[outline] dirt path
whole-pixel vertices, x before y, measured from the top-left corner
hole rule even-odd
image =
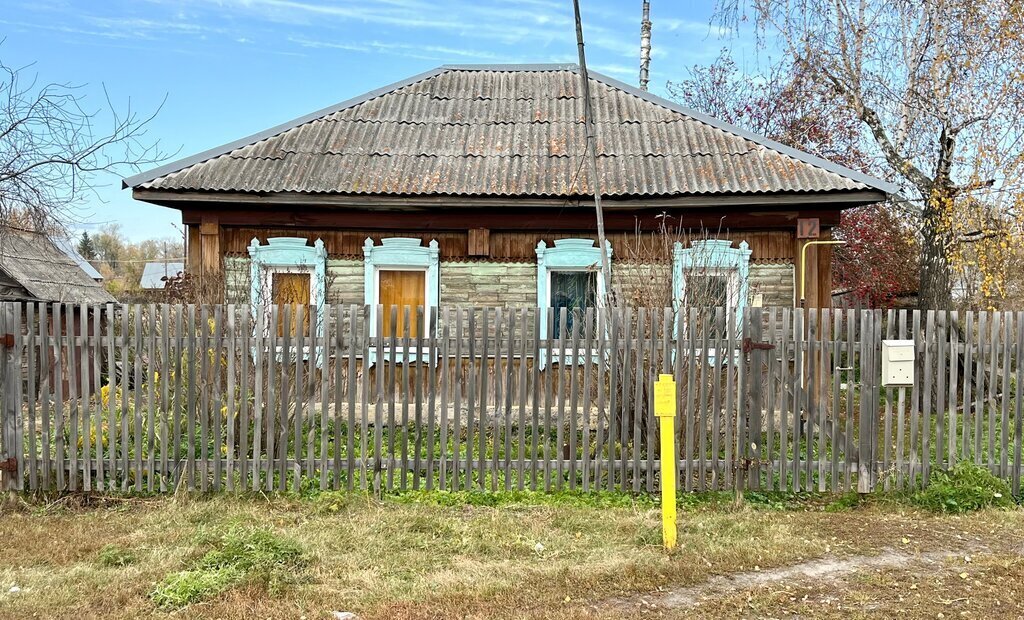
[[[961,549],[913,553],[887,548],[876,555],[860,555],[845,557],[828,556],[818,559],[773,569],[758,570],[725,576],[716,576],[699,585],[667,590],[646,595],[604,600],[596,605],[597,609],[616,610],[626,614],[640,610],[678,610],[692,608],[723,596],[775,583],[796,583],[806,580],[839,579],[858,572],[891,569],[910,569],[919,573],[930,572],[946,561],[977,552],[979,547]]]

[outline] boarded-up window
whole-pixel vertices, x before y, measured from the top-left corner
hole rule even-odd
[[[279,306],[278,335],[284,335],[286,327],[283,306],[288,305],[293,306],[290,324],[287,328],[292,335],[307,333],[310,314],[310,292],[311,278],[309,273],[272,273],[272,303]],[[304,308],[300,317],[296,306],[303,304]]]
[[[554,331],[553,336],[559,336],[561,327],[560,308],[567,308],[567,316],[565,328],[565,335],[571,334],[576,314],[582,319],[584,309],[596,307],[597,289],[597,274],[593,271],[552,271],[550,275],[550,297],[551,306],[554,310]],[[578,313],[573,313],[573,309],[579,309]]]
[[[388,337],[393,334],[401,337],[404,333],[404,306],[410,306],[410,317],[409,330],[410,336],[415,337],[418,329],[416,313],[416,308],[424,306],[426,292],[425,285],[426,271],[381,270],[379,274],[379,302],[383,307],[383,336]],[[391,319],[391,306],[397,306],[397,318],[394,323]]]

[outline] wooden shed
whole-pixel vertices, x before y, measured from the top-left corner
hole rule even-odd
[[[46,323],[42,327],[48,335],[70,335],[78,337],[96,321],[104,321],[102,304],[112,303],[116,300],[89,274],[81,268],[75,259],[69,256],[44,234],[4,227],[0,227],[0,302],[19,302],[17,310],[20,321],[35,333],[40,333],[39,321]],[[83,359],[91,359],[92,352],[73,347],[66,349],[56,348],[62,356],[73,355],[70,359],[64,359],[62,375],[63,394],[70,394],[68,387],[72,384],[91,393],[100,387],[100,378],[97,373],[88,372],[82,377]],[[47,365],[36,359],[36,366],[28,371],[39,373],[41,368],[55,368],[52,358]],[[57,378],[50,376],[51,386]],[[10,311],[15,306],[7,306]],[[5,320],[13,320],[9,315]]]

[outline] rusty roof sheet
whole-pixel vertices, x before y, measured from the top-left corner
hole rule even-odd
[[[173,191],[295,192],[345,194],[569,197],[591,195],[594,189],[590,166],[584,164],[585,134],[582,86],[576,66],[497,66],[443,67],[221,147],[125,180],[125,186]],[[892,193],[891,185],[728,125],[603,76],[591,73],[600,192],[617,197],[875,190]]]

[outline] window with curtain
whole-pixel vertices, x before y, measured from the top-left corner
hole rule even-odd
[[[278,316],[278,335],[283,336],[286,332],[293,336],[300,334],[308,334],[309,326],[311,302],[311,277],[309,273],[298,273],[276,272],[271,274],[271,302],[279,307]],[[285,306],[292,306],[290,324],[286,326],[284,313],[281,309]],[[302,313],[299,312],[298,306],[302,306]]]
[[[593,271],[552,271],[550,274],[551,282],[550,286],[551,306],[554,310],[554,336],[561,334],[561,308],[566,308],[566,323],[564,327],[564,332],[568,338],[572,333],[574,322],[580,322],[579,328],[581,337],[582,335],[585,308],[595,308],[597,304],[597,273]]]
[[[410,270],[380,270],[378,275],[379,301],[384,313],[382,318],[383,330],[382,336],[387,337],[394,335],[400,338],[405,334],[405,308],[409,306],[409,337],[416,337],[419,327],[417,323],[417,308],[423,308],[426,303],[426,272]],[[396,307],[395,318],[392,322],[392,306]]]

